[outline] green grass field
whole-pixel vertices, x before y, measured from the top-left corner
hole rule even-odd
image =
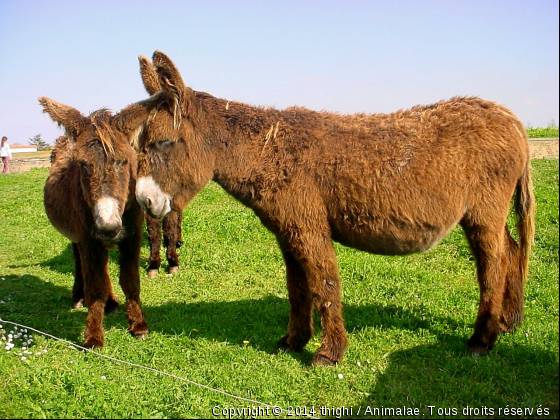
[[[428,417],[512,417],[511,410],[523,409],[521,417],[557,418],[559,411],[559,171],[558,160],[533,161],[538,210],[536,239],[526,293],[526,321],[514,334],[501,337],[495,350],[488,357],[468,358],[465,343],[472,332],[479,297],[474,262],[460,229],[455,229],[439,246],[427,253],[403,257],[381,257],[336,245],[343,290],[344,312],[350,343],[344,362],[333,368],[310,368],[311,357],[319,342],[320,329],[302,354],[274,354],[275,343],[285,332],[289,314],[283,260],[272,235],[264,229],[252,212],[232,199],[215,184],[209,185],[184,213],[183,232],[185,244],[180,250],[181,272],[172,278],[162,274],[151,281],[146,275],[148,251],[146,240],[142,253],[142,298],[151,332],[144,342],[129,336],[123,304],[120,313],[105,317],[106,343],[102,354],[170,373],[238,396],[293,409],[292,414],[301,414],[304,407],[316,417],[337,417],[337,412],[319,408],[347,408],[342,417],[374,417],[373,408],[409,407]],[[254,405],[153,372],[107,360],[36,333],[26,350],[20,340],[8,351],[0,334],[0,418],[213,418],[213,411],[224,419],[224,409],[258,408]],[[0,176],[0,319],[27,325],[69,341],[82,343],[87,309],[70,310],[73,264],[70,243],[49,224],[42,206],[42,189],[49,170],[37,168],[26,173]],[[110,264],[112,278],[117,278],[116,252]],[[13,326],[0,321],[6,338]],[[125,300],[117,282],[113,284],[122,304]]]
[[[529,138],[559,138],[559,128],[557,127],[549,126],[545,128],[544,127],[528,128],[527,131]]]

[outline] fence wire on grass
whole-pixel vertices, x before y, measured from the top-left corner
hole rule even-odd
[[[250,403],[271,409],[275,417],[288,412],[289,411],[281,407],[261,402],[257,400],[242,397],[202,384],[196,382],[176,375],[142,365],[122,360],[102,354],[90,349],[69,341],[44,332],[28,326],[10,321],[0,318],[0,322],[29,330],[44,336],[69,345],[75,348],[88,352],[105,359],[115,362],[138,368],[153,372],[157,374],[163,375],[215,393],[231,398]],[[315,419],[319,418],[303,413],[300,416]]]

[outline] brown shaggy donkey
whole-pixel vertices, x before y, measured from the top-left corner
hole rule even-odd
[[[182,209],[212,178],[233,196],[254,210],[265,226],[275,234],[286,264],[288,293],[291,309],[287,333],[280,341],[280,347],[300,352],[313,334],[312,313],[314,306],[321,316],[322,344],[312,359],[315,365],[330,365],[342,360],[347,344],[342,311],[339,276],[332,240],[368,252],[387,255],[401,255],[424,251],[436,245],[457,223],[462,226],[476,259],[480,292],[479,310],[472,337],[468,341],[469,353],[477,355],[487,352],[495,343],[500,331],[511,331],[523,319],[523,292],[534,228],[534,201],[531,182],[528,143],[523,126],[507,108],[478,98],[457,98],[390,114],[359,114],[346,116],[294,107],[282,110],[260,108],[216,98],[206,93],[193,91],[185,85],[178,70],[166,55],[156,51],[153,58],[162,91],[145,101],[130,105],[118,117],[121,124],[130,126],[143,112],[145,122],[137,126],[139,170],[136,195],[143,208],[154,217],[162,218],[173,209]],[[514,195],[518,219],[519,245],[513,240],[506,226],[509,204]]]
[[[84,347],[103,347],[104,341],[102,323],[104,310],[109,313],[119,308],[112,290],[108,269],[108,248],[118,245],[120,252],[120,284],[126,296],[126,309],[130,332],[138,338],[143,338],[148,332],[140,302],[139,261],[142,233],[143,213],[134,196],[137,171],[136,153],[130,144],[126,135],[112,127],[113,116],[104,109],[97,111],[86,117],[75,109],[41,96],[39,102],[54,121],[65,128],[66,136],[57,141],[53,155],[51,170],[44,189],[44,204],[47,215],[54,227],[72,242],[75,265],[75,282],[73,292],[73,302],[77,305],[83,297],[88,307]]]

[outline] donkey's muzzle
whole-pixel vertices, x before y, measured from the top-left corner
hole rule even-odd
[[[103,240],[113,240],[118,236],[122,229],[122,221],[119,210],[119,204],[117,200],[111,197],[105,196],[98,200],[94,208],[95,228],[95,236]]]
[[[122,231],[122,224],[111,225],[101,224],[96,222],[95,227],[95,236],[99,239],[103,241],[113,241],[117,239]]]
[[[151,176],[143,177],[138,180],[136,186],[136,197],[139,204],[148,215],[154,218],[161,220],[171,211],[171,197],[161,189]]]

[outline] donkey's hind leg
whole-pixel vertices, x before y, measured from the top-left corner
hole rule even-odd
[[[112,284],[110,277],[106,277],[108,282],[107,288],[109,292],[104,311],[106,315],[107,314],[117,314],[119,310],[119,304],[115,295],[113,291]]]
[[[492,348],[497,340],[500,329],[500,319],[502,315],[505,287],[505,272],[503,264],[504,258],[504,247],[503,224],[491,226],[471,223],[463,220],[462,225],[476,260],[480,295],[479,308],[474,333],[467,343],[470,355],[482,355]]]
[[[317,309],[321,318],[322,333],[321,346],[316,352],[313,358],[313,365],[334,365],[342,360],[347,344],[347,338],[342,315],[342,307],[340,289],[340,283],[333,244],[329,235],[305,230],[298,231],[294,229],[289,242],[290,252],[301,268],[305,276],[313,304]],[[302,309],[307,312],[309,309],[305,305],[301,308],[292,309],[292,313]],[[292,306],[303,303],[301,299],[292,302]],[[318,221],[313,228],[317,228]]]
[[[524,283],[523,274],[521,266],[521,257],[519,247],[510,234],[506,226],[504,233],[504,241],[505,251],[502,257],[502,264],[505,275],[505,290],[502,315],[500,319],[500,327],[501,331],[510,333],[514,331],[516,326],[522,323],[524,316]]]
[[[84,298],[84,283],[82,269],[78,247],[76,243],[72,243],[72,247],[74,262],[74,281],[72,293],[72,308],[75,309],[82,307]]]

